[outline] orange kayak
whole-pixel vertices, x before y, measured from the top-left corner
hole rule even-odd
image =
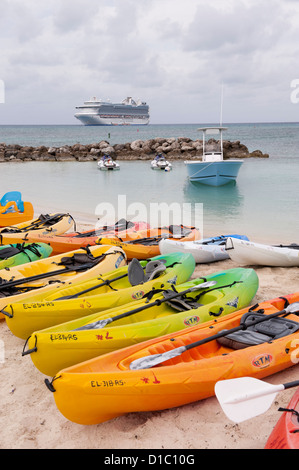
[[[96,424],[130,412],[141,412],[168,409],[197,401],[214,395],[215,383],[221,380],[247,376],[262,378],[293,366],[299,354],[298,348],[299,334],[299,317],[293,313],[289,313],[290,304],[299,300],[299,292],[264,302],[203,324],[169,334],[112,352],[62,370],[50,381],[46,379],[46,384],[53,393],[56,404],[61,413],[68,419],[79,424]],[[254,320],[262,322],[255,326]]]
[[[108,238],[100,238],[97,243],[100,244],[110,244],[118,246],[122,248],[126,254],[128,260],[135,258],[140,260],[161,255],[160,254],[159,242],[163,239],[166,239],[184,242],[198,240],[200,237],[200,231],[194,227],[178,226],[170,226],[168,227],[155,228],[130,234],[125,238],[113,236]]]
[[[102,227],[98,229],[91,230],[80,232],[75,232],[58,235],[44,234],[31,234],[27,239],[31,241],[47,243],[51,246],[53,250],[52,255],[62,254],[71,251],[77,250],[83,247],[96,245],[100,237],[111,237],[118,236],[122,239],[126,239],[133,233],[138,233],[138,231],[148,229],[149,225],[145,222],[128,222],[123,219],[118,222],[113,226],[107,227]]]
[[[5,227],[10,226],[28,221],[34,218],[34,211],[33,207],[31,203],[26,201],[22,204],[24,205],[24,210],[22,211],[17,210],[14,212],[5,212],[5,207],[1,209],[0,210],[0,227]]]
[[[265,449],[299,449],[299,387],[291,399],[287,408],[285,409],[278,409],[283,412],[283,413],[272,432],[266,444]]]

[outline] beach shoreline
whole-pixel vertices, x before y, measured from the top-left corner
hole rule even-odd
[[[82,426],[66,420],[57,409],[53,396],[46,387],[44,381],[46,377],[37,370],[28,356],[22,357],[24,341],[14,336],[7,327],[5,320],[0,320],[0,336],[4,349],[5,357],[0,369],[0,392],[2,399],[2,410],[0,420],[0,427],[4,430],[0,444],[0,449],[128,449],[132,450],[149,449],[182,449],[192,451],[203,449],[262,449],[280,416],[277,408],[286,406],[295,390],[290,389],[278,394],[270,409],[264,414],[237,425],[229,421],[224,415],[216,398],[212,397],[176,408],[167,410],[141,413],[132,413],[94,426]],[[259,289],[251,304],[296,292],[298,288],[298,268],[273,268],[260,266],[255,268],[259,278]],[[213,263],[197,265],[192,278],[200,277],[216,272],[236,267],[236,263],[229,259]],[[289,382],[298,378],[298,370],[295,366],[263,379],[268,382],[274,384]],[[83,230],[93,227],[85,221],[78,218],[78,229]]]

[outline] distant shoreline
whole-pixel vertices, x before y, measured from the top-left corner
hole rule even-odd
[[[185,137],[177,138],[159,138],[144,140],[136,140],[132,142],[121,144],[110,145],[108,141],[104,140],[97,143],[67,145],[56,147],[37,146],[37,147],[0,143],[0,163],[7,162],[48,161],[76,161],[80,162],[91,161],[97,161],[104,153],[109,154],[112,158],[120,160],[150,160],[154,158],[157,153],[161,153],[169,160],[194,160],[202,158],[202,140],[199,139],[195,140]],[[239,141],[232,142],[225,139],[223,142],[223,149],[224,159],[237,158],[269,158],[269,154],[265,154],[259,150],[249,151],[247,147]],[[210,139],[206,144],[206,151],[218,150],[219,142],[214,139]]]

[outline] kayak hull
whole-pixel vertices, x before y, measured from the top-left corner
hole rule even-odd
[[[299,449],[299,387],[292,397],[287,407],[288,410],[293,410],[296,412],[290,411],[284,411],[277,423],[275,427],[270,435],[265,447],[265,449]]]
[[[130,236],[130,234],[145,230],[149,228],[149,225],[145,222],[129,222],[128,228],[121,230],[114,230],[96,229],[93,231],[84,231],[80,233],[75,232],[71,233],[57,235],[45,234],[31,234],[28,238],[32,241],[47,243],[53,248],[53,255],[59,254],[79,249],[88,246],[97,244],[100,237],[113,237],[118,236],[123,240]]]
[[[58,235],[66,232],[74,227],[74,219],[68,214],[50,214],[47,218],[52,218],[52,222],[41,218],[45,216],[39,216],[38,218],[14,225],[15,226],[4,227],[0,229],[0,244],[3,245],[11,244],[21,242],[34,242],[38,241],[42,243],[42,239],[32,239],[37,236],[53,234]]]
[[[226,250],[232,260],[240,265],[247,266],[252,266],[257,265],[279,267],[288,267],[299,266],[299,245],[296,249],[294,244],[294,248],[286,247],[273,246],[256,243],[248,241],[240,240],[229,238],[226,244]]]
[[[129,369],[132,361],[150,355],[160,353],[204,339],[219,332],[239,325],[241,317],[249,309],[247,308],[199,326],[195,326],[187,330],[182,330],[98,357],[59,371],[48,385],[52,392],[57,408],[68,420],[85,425],[96,424],[127,413],[168,409],[214,396],[214,388],[217,381],[245,376],[263,378],[292,366],[299,338],[299,332],[273,341],[239,350],[234,350],[221,346],[215,339],[152,368],[136,370]],[[263,308],[266,314],[280,311],[285,305],[285,297],[291,302],[299,300],[299,293],[258,304],[258,309]],[[298,317],[294,315],[289,315],[295,322]]]
[[[34,216],[34,212],[33,205],[29,202],[24,201],[24,211],[14,212],[0,213],[0,227],[6,227],[25,222],[32,220]]]
[[[196,240],[200,238],[200,232],[195,228],[190,227],[182,237],[177,237],[171,232],[167,228],[151,229],[148,231],[143,233],[139,232],[138,235],[127,240],[122,240],[118,237],[114,237],[99,239],[98,243],[106,243],[121,247],[125,252],[128,260],[135,258],[141,260],[157,256],[161,254],[159,246],[160,239],[165,236],[169,239],[178,240],[183,242],[188,241]],[[152,239],[143,242],[140,239]],[[137,242],[140,240],[140,243]]]
[[[224,236],[219,236],[205,239],[190,241],[185,241],[187,242],[166,239],[159,242],[159,247],[161,254],[165,254],[170,253],[176,251],[186,252],[192,254],[197,264],[202,263],[209,263],[223,260],[230,258],[225,248],[225,243],[228,237],[245,239],[248,240],[247,236],[237,235],[226,235]]]
[[[43,243],[36,244],[36,243],[31,244],[27,243],[22,244],[18,244],[6,245],[0,246],[0,270],[5,268],[9,268],[14,266],[18,266],[30,262],[35,261],[46,258],[50,256],[52,252],[52,248],[48,245]],[[8,249],[13,248],[17,251],[19,248],[20,252],[12,256],[6,257],[3,258],[3,250]]]

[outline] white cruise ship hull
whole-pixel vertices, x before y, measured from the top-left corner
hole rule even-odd
[[[145,125],[149,124],[149,119],[145,118],[139,118],[132,116],[133,117],[119,118],[115,117],[111,118],[102,117],[101,115],[93,114],[95,115],[89,114],[78,113],[74,116],[85,125],[88,126],[92,126],[96,125],[101,126],[124,125]]]

